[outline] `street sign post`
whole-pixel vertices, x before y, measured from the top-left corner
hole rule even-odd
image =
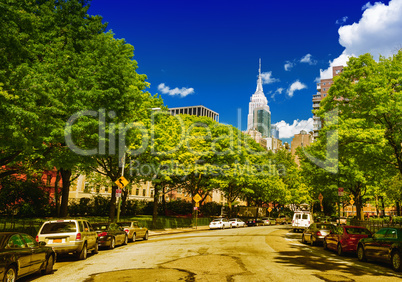
[[[195,208],[194,206],[196,221],[196,230],[198,226],[198,213],[199,201],[203,198],[197,193],[193,198],[193,199],[195,203]]]
[[[338,189],[338,196],[344,196],[344,188],[340,187]]]
[[[116,189],[116,198],[120,198],[122,193],[122,189]]]

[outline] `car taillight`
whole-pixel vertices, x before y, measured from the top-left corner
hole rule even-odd
[[[81,240],[81,233],[77,233],[76,238],[76,240]]]
[[[316,236],[322,236],[321,232],[319,231],[317,231],[316,234]]]
[[[124,231],[128,234],[129,233],[129,229],[124,229]]]
[[[310,221],[308,221],[309,226],[310,225]]]
[[[36,242],[39,242],[39,238],[40,237],[36,236]]]
[[[98,237],[107,236],[107,232],[102,232],[98,234]]]

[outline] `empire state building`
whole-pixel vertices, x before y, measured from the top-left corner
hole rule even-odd
[[[257,83],[257,87],[255,92],[252,96],[250,100],[249,107],[248,122],[247,131],[254,130],[260,132],[263,138],[267,138],[271,137],[271,114],[270,109],[268,105],[268,101],[263,92],[261,70],[261,60],[260,58],[259,67],[259,73]]]

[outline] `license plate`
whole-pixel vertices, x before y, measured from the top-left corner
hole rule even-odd
[[[53,243],[62,243],[62,239],[53,239]]]

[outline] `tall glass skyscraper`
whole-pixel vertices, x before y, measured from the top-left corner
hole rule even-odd
[[[261,70],[261,60],[260,58],[259,68],[259,72],[256,91],[252,96],[250,100],[249,107],[248,122],[247,131],[252,130],[256,130],[261,133],[263,138],[267,138],[271,137],[271,114],[270,109],[268,105],[268,101],[263,92]]]

